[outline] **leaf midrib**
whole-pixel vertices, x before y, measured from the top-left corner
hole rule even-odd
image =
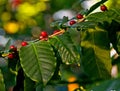
[[[37,57],[38,66],[40,69],[39,70],[38,68],[40,75],[41,73],[42,74],[41,71],[41,69],[40,71],[41,67],[39,63],[41,62],[39,62],[39,58],[37,54],[37,51],[35,47],[35,44],[31,43],[32,46],[35,53],[36,59]],[[41,77],[42,79],[42,76],[43,75],[41,75]]]

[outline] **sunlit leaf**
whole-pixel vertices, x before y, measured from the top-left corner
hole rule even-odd
[[[102,29],[98,28],[94,29],[89,29],[85,31],[84,30],[81,34],[81,41],[82,53],[81,57],[82,55],[82,64],[84,69],[88,76],[92,78],[93,79],[105,79],[110,78],[111,68],[110,50],[109,45],[108,33]]]
[[[98,2],[91,7],[86,14],[87,16],[89,14],[97,8],[102,4],[106,2],[108,0],[100,0],[102,1]]]
[[[106,21],[110,23],[111,23],[113,19],[114,20],[120,22],[120,15],[118,14],[119,12],[118,13],[119,9],[118,10],[116,9],[111,9],[111,10],[103,12],[98,12],[91,14],[87,17],[87,20],[90,21],[100,22],[103,23],[101,22]]]

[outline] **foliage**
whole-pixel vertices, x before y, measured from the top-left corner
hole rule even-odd
[[[4,80],[6,88],[7,89],[12,85],[16,87],[19,80],[14,80],[20,75],[22,75],[24,79],[20,80],[25,83],[24,84],[24,88],[23,86],[24,91],[34,91],[32,90],[41,91],[45,91],[49,89],[48,86],[53,86],[52,91],[58,91],[56,87],[57,87],[57,85],[61,86],[61,84],[64,84],[63,87],[69,84],[75,83],[80,85],[80,87],[78,88],[74,88],[78,91],[91,91],[91,90],[95,91],[118,90],[119,90],[119,76],[115,79],[111,77],[111,69],[113,64],[111,63],[115,61],[114,59],[112,60],[110,56],[110,43],[112,43],[114,48],[115,48],[118,53],[120,52],[119,44],[119,40],[120,18],[120,9],[113,8],[109,10],[98,12],[92,13],[93,9],[94,10],[102,4],[108,0],[101,0],[101,1],[92,6],[91,8],[84,13],[84,17],[81,19],[77,19],[76,16],[69,20],[66,16],[61,20],[56,21],[51,24],[51,27],[55,27],[59,28],[60,31],[51,35],[47,36],[46,38],[34,40],[35,41],[28,41],[28,45],[24,46],[20,46],[22,47],[16,51],[9,49],[10,44],[8,40],[8,42],[5,50],[1,50],[0,53],[0,57],[5,59],[1,61],[6,61],[7,59],[7,63],[5,66],[1,66]],[[79,41],[75,40],[74,36],[71,35],[73,31],[79,33],[80,37]],[[15,57],[11,59],[8,58],[8,55],[11,53],[15,54]],[[77,22],[73,25],[69,25],[70,20],[74,20]],[[118,59],[116,64],[119,69],[119,59]],[[72,80],[72,81],[68,79],[73,76],[76,78]],[[18,73],[21,71],[22,69],[22,73]],[[13,81],[8,81],[9,79]],[[78,43],[74,42],[78,41]]]

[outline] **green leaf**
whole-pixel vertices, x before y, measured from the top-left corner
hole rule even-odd
[[[55,58],[53,49],[49,44],[47,41],[37,41],[39,42],[32,43],[29,45],[21,48],[20,51],[19,55],[20,57],[21,65],[26,75],[32,79],[33,81],[42,82],[43,82],[44,85],[47,84],[48,81],[50,80],[54,73],[56,65],[56,58]]]
[[[60,28],[62,24],[62,20],[58,20],[56,21],[51,23],[50,26],[50,27],[54,27],[59,29]]]
[[[10,87],[12,87],[16,85],[16,74],[12,71],[6,66],[5,66],[1,68],[1,71],[3,75],[5,86],[6,90],[7,89]]]
[[[84,30],[81,34],[81,41],[82,53],[81,57],[82,57],[81,61],[82,59],[82,64],[80,65],[83,65],[84,70],[91,79],[105,79],[110,77],[111,71],[111,66],[110,51],[109,45],[108,33],[102,29],[101,29],[97,27],[94,29],[89,29],[85,31]]]
[[[3,80],[4,78],[3,79],[3,75],[0,69],[0,91],[5,91],[5,85]]]
[[[64,16],[62,20],[62,23],[64,23],[68,22],[68,17]]]
[[[117,50],[120,54],[120,32],[117,32]]]
[[[24,81],[24,91],[35,91],[35,82],[30,79],[29,77],[25,76]]]
[[[106,2],[108,0],[100,0],[102,1],[98,2],[91,7],[87,12],[86,15],[90,14],[90,13],[100,6],[102,4]]]
[[[98,22],[102,23],[102,22],[106,21],[110,23],[113,21],[111,20],[114,20],[118,22],[120,22],[120,15],[117,13],[119,13],[117,9],[113,9],[103,12],[99,12],[93,13],[86,17],[88,18],[85,18],[89,21]],[[120,10],[120,9],[119,8],[119,10]]]
[[[86,91],[120,91],[120,79],[118,78],[116,79],[108,80],[100,83],[99,85],[95,86],[89,90]]]
[[[62,59],[62,62],[67,64],[76,63],[74,62],[79,62],[80,60],[80,56],[75,45],[74,44],[69,34],[69,32],[65,32],[64,34],[57,36],[52,37],[50,40],[50,41],[52,45],[53,46],[57,49]]]
[[[68,21],[68,17],[64,16],[62,20],[58,20],[56,21],[51,23],[50,26],[58,29],[62,28],[66,28],[66,24]],[[64,25],[64,23],[65,23],[65,24]]]
[[[100,22],[105,21],[109,18],[102,12],[96,12],[98,13],[94,13],[88,16],[87,19],[89,21],[93,21]],[[99,16],[98,17],[98,15],[99,15]]]
[[[112,10],[117,14],[120,16],[120,8],[113,8]]]
[[[73,27],[77,28],[79,30],[91,28],[94,28],[97,24],[97,22],[87,21],[83,21],[85,22],[81,22],[76,24],[71,27]]]

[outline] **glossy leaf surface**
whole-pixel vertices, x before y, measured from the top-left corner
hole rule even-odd
[[[54,52],[52,48],[47,41],[40,41],[33,43],[27,46],[21,48],[20,51],[20,57],[21,65],[23,69],[27,76],[31,78],[33,81],[42,82],[45,84],[48,82],[53,75],[55,70],[56,64],[56,58],[54,56]]]
[[[57,49],[62,59],[62,62],[68,64],[74,63],[75,62],[79,62],[80,60],[80,56],[75,45],[74,44],[68,32],[67,32],[63,34],[58,36],[54,36],[54,37],[50,39],[51,44]]]

